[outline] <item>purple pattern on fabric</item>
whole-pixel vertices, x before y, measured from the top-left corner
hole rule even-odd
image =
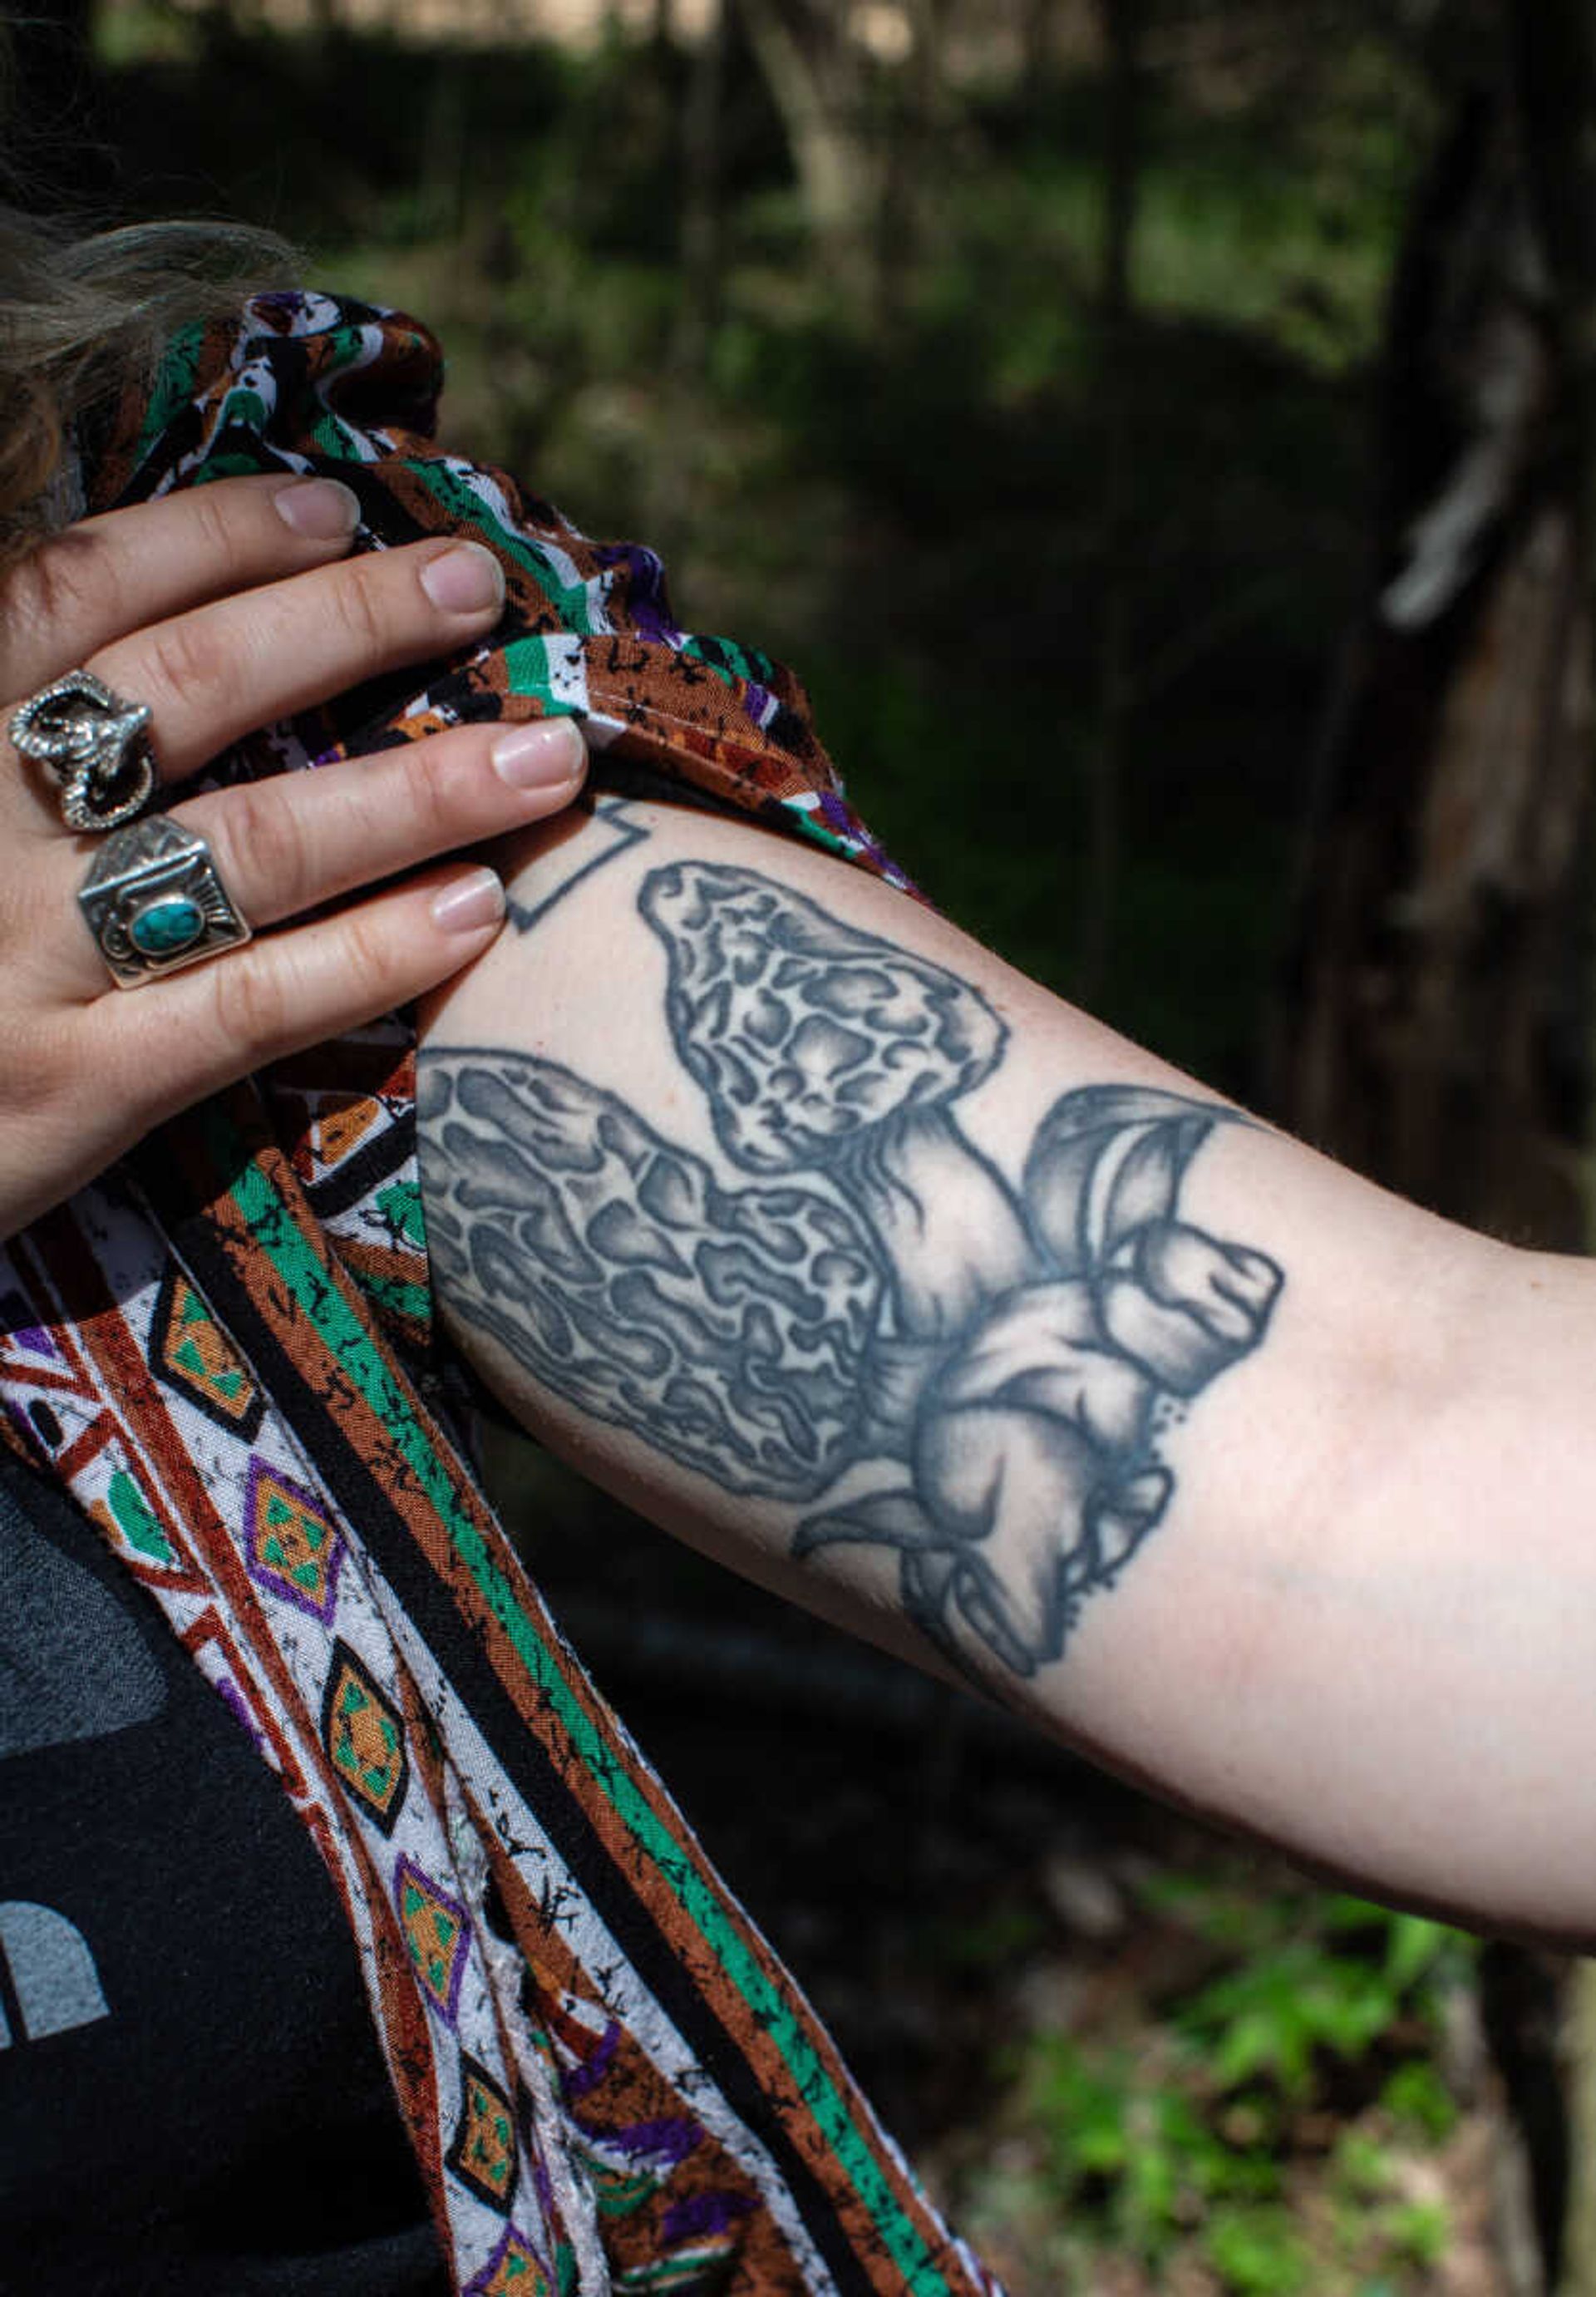
[[[534,2188],[545,2225],[556,2221],[556,2208],[552,2180],[530,2112],[525,2112],[524,2153],[531,2161]]]
[[[591,2057],[580,2064],[561,2073],[562,2088],[567,2101],[585,2096],[606,2076],[619,2042],[621,2029],[617,2021],[610,2021]]]
[[[752,2195],[710,2192],[685,2197],[667,2209],[661,2224],[661,2239],[667,2243],[724,2231],[754,2207]]]
[[[670,620],[666,608],[664,569],[658,556],[642,545],[621,543],[599,548],[595,555],[604,569],[624,569],[629,578],[627,597],[627,611],[635,633],[648,642],[660,643],[679,651],[687,634]]]
[[[407,1950],[420,1979],[423,1998],[452,2026],[455,2021],[463,1977],[468,1958],[471,1932],[464,1905],[437,1882],[407,1854],[401,1854],[394,1871],[393,1895]],[[424,1968],[422,1939],[405,1903],[407,1885],[456,1925],[452,1939],[435,1935],[428,1943],[432,1955],[445,1964],[444,1983],[440,1989],[429,1966]]]
[[[540,2254],[529,2234],[512,2225],[506,2231],[487,2263],[465,2288],[461,2297],[487,2297],[497,2283],[500,2290],[510,2287],[509,2280],[498,2281],[507,2261],[513,2260],[517,2266],[516,2280],[522,2279],[527,2260],[544,2269]]]
[[[859,827],[845,802],[836,794],[827,789],[819,793],[818,812],[829,827],[855,837],[860,836]]]
[[[59,1360],[59,1350],[47,1333],[39,1327],[27,1321],[29,1311],[27,1305],[17,1293],[7,1293],[0,1302],[0,1329],[32,1353]]]
[[[214,1688],[259,1750],[265,1753],[267,1746],[264,1734],[258,1726],[238,1686],[230,1679],[215,1680]]]
[[[703,2135],[701,2125],[689,2117],[671,2116],[622,2128],[610,2133],[606,2141],[630,2155],[646,2156],[675,2168],[701,2144]]]

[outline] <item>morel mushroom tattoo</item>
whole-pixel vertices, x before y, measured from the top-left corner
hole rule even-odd
[[[667,1019],[678,1058],[703,1094],[730,1176],[653,1131],[625,1101],[549,1061],[516,1053],[439,1049],[425,1057],[423,1098],[433,1260],[449,1306],[557,1394],[734,1493],[794,1504],[799,1557],[845,1542],[895,1551],[904,1610],[961,1667],[995,1659],[1024,1676],[1059,1656],[1085,1597],[1111,1585],[1166,1510],[1172,1485],[1158,1441],[1170,1413],[1263,1340],[1283,1278],[1274,1262],[1179,1218],[1182,1176],[1227,1110],[1146,1087],[1090,1087],[1065,1093],[1040,1124],[1016,1189],[973,1146],[955,1108],[1001,1061],[1007,1032],[986,1000],[962,981],[751,869],[683,862],[648,874],[638,906],[668,955]]]

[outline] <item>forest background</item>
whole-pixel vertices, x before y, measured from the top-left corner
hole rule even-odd
[[[425,316],[448,349],[448,442],[526,476],[593,533],[642,536],[665,551],[679,613],[794,661],[860,810],[937,902],[1033,975],[1200,1075],[1445,1211],[1563,1249],[1591,1241],[1590,484],[1596,326],[1596,29],[1576,0],[63,0],[14,20],[25,60],[21,169],[40,200],[117,216],[220,212],[273,226],[307,250],[309,276]],[[698,1568],[523,1447],[496,1464],[533,1567],[728,1872],[793,1960],[922,2167],[1016,2293],[1518,2297],[1596,2289],[1591,1987],[1566,1964],[1312,1890]]]

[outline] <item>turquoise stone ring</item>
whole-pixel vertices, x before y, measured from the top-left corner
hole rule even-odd
[[[223,884],[206,841],[167,816],[155,814],[113,831],[101,843],[78,894],[79,907],[118,986],[130,989],[249,940],[250,928]]]
[[[134,947],[146,957],[158,959],[169,958],[189,948],[204,932],[205,918],[200,904],[186,894],[172,894],[150,904],[132,918],[128,927],[128,938]]]

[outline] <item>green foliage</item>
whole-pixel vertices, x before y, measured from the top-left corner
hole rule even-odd
[[[223,202],[309,243],[316,276],[422,311],[449,345],[451,440],[522,471],[593,531],[640,532],[666,547],[684,619],[744,635],[805,669],[826,736],[864,812],[935,898],[1053,987],[1078,990],[1088,896],[1088,769],[1099,733],[1107,550],[1105,348],[1100,326],[1102,86],[1089,44],[1032,80],[961,78],[899,196],[903,228],[861,217],[863,288],[842,294],[827,249],[809,231],[781,119],[740,36],[727,55],[712,263],[685,312],[683,122],[691,56],[662,44],[421,49],[333,26],[313,38],[275,34],[228,12],[143,0],[102,18],[119,28],[111,103],[129,184],[160,208],[174,205],[169,154],[185,153],[198,206]],[[1283,18],[1278,69],[1149,72],[1135,254],[1133,354],[1111,387],[1127,414],[1131,463],[1117,553],[1127,580],[1131,672],[1104,1017],[1230,1090],[1245,1092],[1280,940],[1296,827],[1330,655],[1365,579],[1365,377],[1375,354],[1399,216],[1430,133],[1422,95],[1374,9],[1365,36],[1324,42]],[[862,91],[868,172],[904,152],[910,78],[877,70]]]
[[[1258,1938],[1245,1962],[1209,1984],[1182,2005],[1177,2015],[1178,2030],[1205,2054],[1212,2079],[1221,2090],[1230,2090],[1263,2077],[1287,2099],[1300,2103],[1312,2094],[1321,2053],[1357,2064],[1408,2008],[1428,2006],[1427,1980],[1454,1955],[1454,1933],[1420,1917],[1387,1912],[1351,1898],[1326,1900],[1311,1926],[1302,1927],[1300,1916],[1272,1937]],[[1338,1952],[1341,1939],[1368,1942],[1373,1952]],[[1270,1909],[1262,1906],[1255,1916],[1260,1931],[1270,1925]]]
[[[1458,2112],[1434,2056],[1444,1996],[1468,1977],[1472,1945],[1442,1926],[1345,1897],[1255,1896],[1195,1876],[1164,1875],[1147,1886],[1144,1903],[1220,1964],[1162,2006],[1158,2027],[1136,2041],[1052,2031],[1032,2035],[1014,2055],[1013,2123],[1034,2149],[1036,2184],[1062,2228],[1060,2244],[1089,2282],[1092,2252],[1134,2259],[1158,2278],[1178,2256],[1195,2256],[1233,2297],[1287,2297],[1333,2290],[1355,2297],[1406,2290],[1410,2275],[1433,2269],[1450,2235],[1444,2202],[1414,2186],[1409,2170],[1450,2136]]]
[[[1242,2297],[1294,2297],[1310,2285],[1311,2255],[1288,2212],[1276,2204],[1247,2210],[1230,2209],[1215,2211],[1204,2229],[1203,2252],[1226,2287]]]

